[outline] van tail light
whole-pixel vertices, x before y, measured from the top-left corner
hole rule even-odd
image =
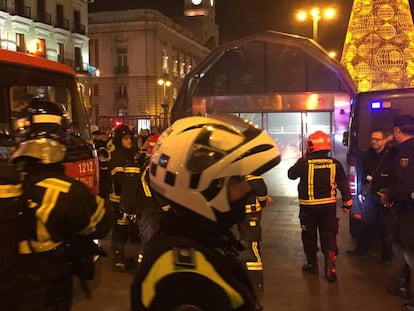
[[[356,161],[354,156],[349,156],[348,161],[348,176],[351,195],[355,196],[357,192],[356,185],[357,187],[356,172]]]

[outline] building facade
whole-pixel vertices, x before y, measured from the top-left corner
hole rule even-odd
[[[158,10],[145,8],[130,8],[114,12],[108,10],[89,13],[89,19],[90,55],[91,63],[96,69],[91,79],[92,91],[91,97],[92,107],[92,119],[102,127],[108,128],[114,125],[108,120],[115,116],[149,118],[159,116],[158,120],[164,120],[157,125],[167,125],[166,120],[186,74],[210,52],[217,45],[218,33],[218,28],[214,21],[214,3],[208,0],[208,7],[202,0],[195,3],[185,1],[182,17],[170,17],[165,15]]]
[[[89,39],[87,36],[87,1],[83,0],[72,0],[68,1],[62,0],[0,0],[0,47],[4,49],[26,53],[45,58],[66,64],[73,68],[77,71],[80,84],[79,85],[83,93],[86,107],[89,108]]]

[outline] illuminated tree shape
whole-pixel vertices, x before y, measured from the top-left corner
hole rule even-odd
[[[347,68],[359,91],[414,87],[414,28],[408,0],[354,0],[344,45],[341,63]]]

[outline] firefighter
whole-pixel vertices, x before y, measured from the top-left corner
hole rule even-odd
[[[230,230],[231,226],[243,220],[246,201],[252,189],[242,176],[252,174],[260,175],[279,163],[280,157],[275,143],[265,132],[238,118],[230,116],[213,116],[211,117],[189,117],[178,120],[161,135],[151,157],[150,180],[152,188],[167,201],[171,207],[167,212],[163,213],[160,221],[161,231],[153,236],[144,249],[131,289],[131,311],[144,310],[161,311],[170,310],[234,310],[243,311],[260,310],[243,264],[238,257],[238,252],[242,247]]]
[[[414,268],[414,235],[413,231],[414,221],[414,181],[413,177],[414,173],[414,117],[411,115],[400,115],[395,118],[393,122],[393,133],[397,144],[394,157],[394,170],[395,174],[392,177],[390,188],[386,191],[377,192],[384,206],[395,211],[394,246],[397,280],[388,286],[388,292],[404,299],[412,299],[401,307],[403,311],[414,311],[414,301],[412,298],[410,287],[411,273]]]
[[[112,220],[110,210],[106,209],[103,199],[92,194],[85,184],[66,175],[62,163],[66,154],[67,130],[64,126],[65,119],[59,106],[51,102],[38,99],[34,99],[16,122],[17,147],[11,158],[23,175],[23,195],[27,202],[24,214],[25,228],[19,247],[19,270],[15,271],[19,284],[9,296],[13,301],[5,310],[25,310],[29,311],[54,310],[70,310],[72,273],[78,276],[84,285],[85,280],[93,278],[93,255],[100,253],[92,239],[103,238],[110,229]]]
[[[352,204],[352,200],[348,180],[341,163],[327,154],[331,151],[331,145],[329,136],[321,131],[317,131],[309,136],[307,143],[307,151],[306,155],[298,160],[288,171],[288,178],[293,179],[300,178],[298,188],[300,211],[299,215],[302,232],[302,242],[307,259],[307,263],[302,268],[303,272],[318,273],[317,250],[317,235],[319,230],[321,249],[325,257],[325,277],[328,282],[337,282],[336,267],[336,257],[338,253],[336,236],[338,232],[338,219],[336,216],[336,187],[339,188],[342,198],[343,203],[342,207],[344,212],[349,213]]]
[[[246,175],[245,179],[252,189],[252,193],[245,205],[245,216],[243,221],[238,224],[239,238],[245,249],[241,252],[241,256],[245,263],[251,282],[256,293],[261,293],[263,290],[263,265],[261,255],[260,243],[262,235],[261,220],[261,216],[262,210],[266,205],[268,198],[267,191],[267,187],[262,177],[253,175]]]
[[[125,177],[125,167],[135,162],[135,155],[132,146],[132,138],[133,134],[127,125],[119,125],[114,132],[113,143],[115,148],[110,155],[110,159],[108,164],[108,168],[110,175],[110,188],[109,199],[113,207],[116,219],[112,232],[111,250],[113,262],[113,267],[115,271],[123,272],[127,270],[125,259],[125,246],[128,240],[129,236],[130,216],[121,204],[122,183]],[[134,170],[131,167],[129,171]],[[139,170],[139,168],[134,169]]]

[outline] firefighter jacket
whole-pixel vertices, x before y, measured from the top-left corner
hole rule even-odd
[[[113,203],[118,204],[120,203],[120,199],[125,170],[125,166],[127,162],[134,163],[134,154],[132,149],[127,149],[121,146],[117,146],[113,152],[111,153],[111,157],[108,164],[108,169],[110,173],[111,187],[109,195],[109,200]]]
[[[150,188],[149,173],[149,167],[150,169],[149,161],[140,169],[139,164],[135,161],[133,162],[128,162],[125,166],[125,171],[122,185],[121,200],[121,205],[127,214],[135,214],[139,217],[142,211],[146,209],[155,209],[159,211],[169,207],[157,196],[154,196]]]
[[[161,220],[162,231],[154,235],[148,243],[140,260],[131,289],[131,311],[137,311],[148,310],[157,311],[174,310],[180,306],[187,305],[192,305],[204,310],[231,310],[246,311],[259,310],[254,294],[243,265],[240,261],[232,242],[237,243],[235,239],[216,236],[217,232],[204,232],[199,223],[184,222],[171,211],[166,212]]]
[[[238,226],[239,231],[241,240],[250,241],[261,241],[261,228],[260,223],[262,208],[264,208],[266,204],[267,196],[267,187],[262,177],[261,176],[247,175],[246,174],[245,179],[253,190],[247,201],[245,207],[245,218]]]
[[[304,158],[300,158],[288,171],[288,177],[291,179],[301,178],[298,185],[299,201],[300,205],[311,205],[336,204],[336,188],[338,188],[341,194],[343,203],[343,207],[352,207],[352,198],[347,177],[343,167],[340,162],[333,158],[329,157],[325,151],[311,152]]]
[[[393,161],[395,169],[392,177],[390,193],[389,192],[390,200],[396,203],[400,203],[404,204],[408,203],[413,206],[414,202],[414,137],[413,137],[398,145],[394,151],[394,161]]]
[[[24,196],[28,202],[28,206],[25,217],[28,229],[25,238],[19,243],[19,251],[22,262],[20,269],[23,279],[22,283],[26,286],[32,286],[38,282],[44,282],[72,272],[80,276],[77,271],[68,271],[75,266],[70,266],[64,246],[68,244],[74,245],[74,241],[82,241],[82,246],[89,245],[91,249],[83,249],[85,257],[91,258],[95,250],[93,246],[93,239],[103,238],[110,230],[112,222],[112,214],[101,197],[93,195],[85,184],[65,175],[63,165],[58,163],[52,164],[29,163],[24,167]],[[82,255],[76,250],[78,257]]]

